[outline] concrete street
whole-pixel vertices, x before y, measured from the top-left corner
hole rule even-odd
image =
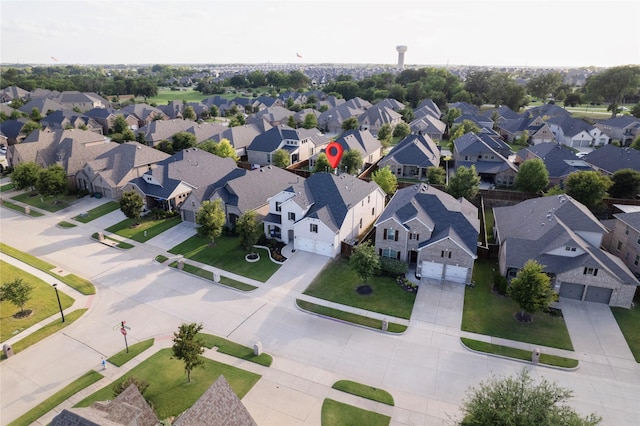
[[[266,368],[207,350],[206,356],[264,375],[242,401],[259,425],[319,425],[322,400],[328,397],[391,416],[393,425],[444,425],[455,419],[466,389],[494,375],[511,375],[526,367],[533,377],[544,377],[574,391],[573,406],[582,414],[593,412],[603,417],[603,425],[620,426],[640,424],[640,365],[636,363],[607,305],[560,300],[575,350],[567,355],[580,360],[580,368],[571,372],[474,353],[460,344],[461,335],[531,349],[530,345],[460,332],[464,286],[422,281],[408,331],[402,335],[389,335],[301,312],[293,302],[329,260],[322,256],[296,251],[270,279],[253,292],[244,293],[210,283],[156,263],[153,258],[194,233],[194,227],[185,223],[144,244],[136,243],[132,250],[117,250],[91,240],[90,235],[125,218],[119,210],[87,224],[64,230],[55,225],[106,201],[86,197],[70,208],[38,218],[31,218],[5,208],[0,208],[0,241],[52,263],[63,270],[88,278],[97,286],[97,295],[88,298],[60,283],[59,289],[77,298],[75,306],[65,312],[87,306],[91,307],[85,316],[68,327],[0,364],[0,424],[4,426],[89,370],[101,370],[100,360],[125,348],[122,334],[112,328],[124,319],[131,328],[127,337],[130,345],[155,336],[155,346],[121,368],[111,366],[103,372],[106,377],[56,409],[69,406],[113,380],[161,348],[170,346],[172,334],[182,322],[202,322],[205,332],[222,336],[250,347],[260,340],[264,350],[274,356],[273,366]],[[341,393],[330,388],[334,381],[348,379],[385,389],[395,397],[394,408]],[[23,265],[24,269],[52,283],[56,280]],[[53,411],[39,420],[45,425],[54,415]],[[543,352],[567,353],[541,347]],[[0,254],[2,261],[19,263]],[[20,340],[24,332],[8,342]]]

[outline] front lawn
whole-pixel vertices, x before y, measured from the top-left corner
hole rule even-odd
[[[195,368],[191,373],[191,383],[187,382],[183,361],[173,358],[171,348],[161,350],[138,365],[117,381],[121,381],[131,376],[146,380],[149,384],[144,396],[155,409],[159,419],[165,419],[169,417],[178,415],[193,405],[202,395],[222,374],[236,394],[241,400],[262,376],[203,357],[204,366]],[[112,383],[79,402],[75,407],[86,407],[97,401],[113,400]]]
[[[128,352],[126,348],[122,350],[113,356],[109,357],[107,361],[114,365],[119,367],[123,365],[127,362],[134,358],[141,353],[153,346],[154,342],[154,337],[146,340],[142,341],[128,347]]]
[[[25,208],[21,205],[16,204],[8,201],[6,200],[2,200],[2,206],[21,213],[25,213]],[[29,215],[29,216],[34,217],[39,217],[44,215],[40,212],[35,210],[30,210]]]
[[[110,201],[101,205],[79,215],[72,218],[75,220],[82,223],[87,223],[95,219],[105,215],[111,212],[116,210],[120,207],[119,203],[114,201]]]
[[[204,333],[199,333],[199,337],[203,340],[204,346],[210,349],[217,347],[217,351],[219,352],[252,362],[268,367],[272,364],[273,358],[268,354],[263,352],[259,355],[254,355],[254,349],[237,343],[221,337]]]
[[[133,219],[126,219],[106,229],[107,232],[111,232],[126,238],[143,243],[178,224],[182,221],[179,216],[176,216],[171,218],[157,220],[145,217],[143,217],[137,220]]]
[[[12,190],[15,188],[13,183],[6,183],[8,184],[1,185],[0,188],[0,192],[4,192]]]
[[[406,292],[397,285],[394,278],[387,276],[373,276],[368,283],[373,290],[370,294],[362,295],[355,291],[362,282],[358,275],[353,271],[346,260],[341,259],[329,263],[305,291],[304,294],[342,304],[405,319],[410,319],[416,293]]]
[[[211,246],[211,240],[195,235],[169,250],[171,254],[181,254],[186,258],[212,266],[230,272],[262,282],[266,282],[281,266],[270,261],[267,250],[256,250],[260,255],[260,261],[251,263],[245,260],[246,251],[241,247],[240,238],[229,236],[222,236],[215,239],[215,244]]]
[[[332,388],[351,394],[392,406],[394,406],[394,401],[392,396],[385,390],[348,380],[341,380],[333,384]]]
[[[326,398],[323,403],[321,411],[321,425],[332,426],[347,426],[356,425],[379,426],[386,426],[390,424],[391,417],[371,411],[366,410],[330,399]]]
[[[640,363],[640,307],[637,302],[639,301],[636,298],[636,305],[629,309],[617,307],[612,307],[611,310],[626,340],[628,345],[634,356],[636,362]]]
[[[13,315],[21,310],[6,299],[0,302],[0,341],[5,341],[17,334],[45,319],[55,314],[59,315],[59,307],[57,301],[55,289],[48,283],[4,261],[0,261],[0,268],[2,272],[2,284],[12,282],[16,279],[22,278],[23,282],[31,285],[33,289],[30,295],[30,299],[24,306],[24,310],[32,310],[33,312],[29,317],[22,319],[16,319]],[[73,303],[74,299],[61,291],[58,291],[63,309],[70,307]]]
[[[567,350],[573,350],[573,348],[567,328],[563,318],[555,318],[549,315],[539,312],[533,315],[533,323],[523,323],[516,320],[514,315],[521,310],[511,298],[494,294],[492,290],[494,279],[494,270],[498,270],[497,264],[491,260],[477,260],[474,267],[473,276],[476,288],[466,287],[461,330],[470,332]]]
[[[317,314],[321,316],[332,318],[381,331],[383,325],[381,320],[356,314],[309,302],[300,299],[296,299],[297,306],[302,310]],[[408,327],[404,325],[391,322],[387,323],[387,331],[390,333],[402,333],[406,331]]]
[[[56,212],[67,207],[77,200],[76,195],[42,196],[34,192],[28,191],[12,197],[12,199],[29,205],[36,208],[50,212]]]

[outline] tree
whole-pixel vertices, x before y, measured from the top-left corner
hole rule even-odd
[[[39,194],[46,196],[62,194],[66,191],[67,185],[67,175],[65,170],[60,164],[53,164],[45,169],[41,170],[36,181],[35,187]]]
[[[122,115],[118,115],[115,119],[113,124],[112,127],[114,133],[122,133],[126,130],[124,129],[129,129],[129,126],[124,116]]]
[[[313,173],[324,172],[330,172],[333,170],[325,153],[321,151],[316,158]]]
[[[640,193],[640,172],[629,168],[617,170],[612,176],[611,179],[613,183],[609,189],[610,196],[614,198],[620,198],[635,199]]]
[[[640,102],[638,102],[632,107],[630,111],[631,115],[632,115],[637,118],[640,118]]]
[[[452,126],[450,130],[450,139],[453,141],[458,138],[470,132],[477,133],[481,130],[475,122],[466,119],[461,122],[463,123],[458,123]]]
[[[173,149],[176,152],[196,146],[197,140],[194,134],[186,132],[178,132],[172,137],[172,141]]]
[[[638,150],[640,150],[640,134],[639,136],[635,138],[633,142],[631,143],[630,148]]]
[[[25,123],[20,131],[21,134],[28,135],[31,133],[36,130],[41,130],[42,128],[40,124],[34,121],[29,120]]]
[[[446,191],[456,199],[463,197],[469,200],[473,199],[479,190],[480,178],[476,171],[475,166],[473,164],[468,168],[462,165],[456,169],[455,173],[449,180],[449,184]]]
[[[598,205],[606,195],[607,191],[612,184],[612,180],[596,171],[578,171],[570,174],[566,181],[566,193],[589,208],[592,209]]]
[[[183,323],[179,328],[178,332],[174,332],[172,351],[174,356],[184,362],[185,368],[187,375],[187,382],[191,382],[191,372],[195,367],[203,365],[204,361],[200,355],[204,352],[204,342],[197,335],[203,328],[202,324],[191,323],[189,324]]]
[[[11,176],[11,180],[16,189],[22,189],[31,188],[33,191],[41,171],[43,170],[41,166],[34,162],[27,162],[23,163],[20,163],[15,166]]]
[[[140,217],[141,213],[144,203],[142,196],[137,192],[132,190],[133,191],[124,192],[119,202],[121,210],[126,217],[131,219],[138,220]]]
[[[449,108],[442,118],[442,120],[446,125],[447,132],[450,132],[450,130],[453,125],[455,120],[462,115],[462,113],[460,109],[456,108]]]
[[[302,125],[303,128],[308,129],[316,128],[318,125],[318,121],[316,115],[312,113],[310,113],[305,115],[304,121]]]
[[[35,122],[39,122],[42,118],[42,116],[38,108],[37,107],[33,107],[29,118]]]
[[[22,278],[17,278],[12,281],[3,284],[0,288],[0,300],[7,300],[13,304],[20,308],[20,314],[25,315],[24,306],[30,299],[30,295],[33,288],[30,284],[24,282]]]
[[[182,115],[183,119],[188,120],[194,120],[198,117],[197,116],[193,107],[189,105],[184,108]]]
[[[411,132],[410,128],[408,124],[404,122],[400,122],[394,127],[393,134],[394,137],[403,138],[409,135]]]
[[[391,171],[390,167],[387,166],[372,173],[372,180],[378,184],[384,192],[388,195],[392,195],[396,192],[397,188],[397,177]]]
[[[515,181],[516,188],[529,193],[537,193],[545,189],[549,184],[549,175],[543,160],[539,158],[535,158],[524,161],[520,166]]]
[[[210,238],[213,245],[215,239],[221,235],[226,219],[224,206],[221,199],[217,199],[213,201],[203,201],[197,212],[197,224],[200,225],[198,229],[198,234],[203,237]]]
[[[351,267],[358,275],[362,280],[365,285],[369,279],[380,266],[380,260],[375,251],[375,247],[369,242],[364,242],[355,247],[352,255],[349,260],[349,263]]]
[[[446,171],[442,168],[438,166],[427,167],[427,179],[429,183],[436,185],[442,185],[446,184]]]
[[[548,97],[556,95],[557,91],[562,84],[564,79],[562,74],[557,71],[552,71],[547,73],[541,74],[530,79],[526,87],[530,94],[544,103]]]
[[[392,129],[390,125],[391,124],[386,123],[381,126],[379,130],[378,129],[377,137],[383,147],[386,148],[390,146],[391,145],[392,137]]]
[[[530,260],[525,263],[522,269],[520,269],[508,288],[507,293],[520,307],[521,311],[518,316],[519,320],[526,322],[531,321],[531,314],[546,309],[552,302],[556,300],[556,294],[553,290],[549,276],[542,271],[544,267],[534,260]]]
[[[124,379],[113,384],[112,389],[114,399],[115,398],[124,391],[132,384],[137,388],[141,395],[145,392],[149,385],[149,384],[146,380],[133,376],[129,376]]]
[[[362,153],[358,150],[353,149],[347,151],[343,154],[341,162],[341,166],[346,168],[346,172],[349,174],[353,174],[359,171],[363,165]]]
[[[357,130],[358,126],[359,126],[358,119],[355,117],[351,117],[343,121],[342,125],[342,129],[346,131],[351,130]]]
[[[295,119],[294,115],[290,115],[287,121],[287,125],[292,128],[297,128],[297,123]],[[290,97],[289,99],[291,99]]]
[[[239,160],[234,147],[233,147],[228,139],[224,138],[217,143],[212,143],[209,149],[205,149],[204,145],[200,145],[201,149],[204,149],[213,154],[223,158],[231,158],[235,161]]]
[[[210,115],[213,117],[218,117],[219,115],[219,108],[215,105],[211,105],[209,109],[210,109]]]
[[[252,210],[248,210],[239,217],[236,223],[236,228],[240,236],[242,247],[249,252],[257,242],[261,234],[261,228],[256,219],[256,213]]]
[[[572,391],[561,387],[544,379],[537,383],[530,377],[528,371],[523,368],[517,376],[500,378],[494,376],[489,380],[467,390],[461,409],[463,417],[460,426],[477,426],[492,425],[496,426],[527,425],[590,426],[599,424],[601,419],[593,414],[583,418],[578,415],[567,403],[573,396]]]
[[[618,107],[622,102],[625,96],[636,93],[640,84],[640,66],[634,65],[627,65],[609,68],[597,74],[588,77],[585,83],[584,90],[588,99],[592,101],[598,98],[602,99],[609,104],[608,110],[612,111],[611,118],[614,118],[618,112]]]
[[[243,125],[247,122],[243,114],[239,113],[232,116],[231,117],[228,122],[228,126],[231,127],[238,127]]]
[[[580,93],[576,92],[572,92],[568,94],[567,94],[564,100],[564,107],[569,106],[574,107],[577,105],[582,103],[582,97]]]
[[[274,165],[281,168],[285,168],[291,164],[291,159],[288,151],[285,150],[281,148],[275,151],[272,156],[272,161]]]

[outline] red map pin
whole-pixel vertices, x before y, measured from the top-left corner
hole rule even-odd
[[[343,153],[343,147],[337,142],[333,141],[327,145],[326,150],[325,148],[325,153],[332,168],[337,168],[340,163],[341,158]]]

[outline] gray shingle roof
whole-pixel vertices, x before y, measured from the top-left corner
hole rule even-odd
[[[624,213],[614,214],[614,217],[638,231],[640,231],[640,211],[637,212]]]
[[[547,142],[521,149],[517,154],[518,157],[525,159],[534,156],[541,159],[544,163],[549,174],[549,178],[563,178],[576,171],[583,171],[594,170],[585,161],[578,158],[573,152],[554,142]]]
[[[583,158],[587,163],[591,164],[599,169],[603,170],[610,174],[612,174],[621,169],[625,168],[629,168],[640,171],[640,150],[636,150],[631,148],[626,148],[618,147],[612,144],[608,144],[590,152]]]
[[[572,137],[582,132],[589,132],[593,130],[594,126],[581,119],[574,118],[569,116],[561,116],[552,118],[546,121],[550,124],[554,124],[561,128],[563,132],[564,136]]]
[[[366,159],[368,155],[380,150],[381,146],[380,141],[367,130],[350,130],[345,132],[338,138],[335,141],[341,145],[345,152],[351,150],[359,150],[362,154],[362,158]]]
[[[158,150],[136,142],[127,142],[122,144],[118,144],[110,150],[95,157],[95,159],[87,163],[96,171],[104,170],[100,174],[102,178],[106,180],[112,185],[117,186],[124,185],[129,174],[134,168],[150,166],[171,157],[167,154]]]
[[[427,135],[409,135],[401,141],[381,160],[380,164],[385,165],[390,162],[410,166],[424,167],[439,166],[440,160],[440,152],[434,142]]]

